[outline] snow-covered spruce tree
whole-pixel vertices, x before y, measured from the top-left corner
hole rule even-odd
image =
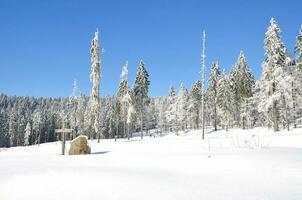
[[[282,84],[280,82],[283,77],[286,70],[285,60],[286,58],[286,50],[281,40],[281,31],[276,21],[272,18],[270,21],[270,25],[267,30],[265,34],[264,46],[265,52],[265,59],[262,65],[261,90],[261,95],[262,99],[260,101],[259,108],[261,112],[265,113],[266,117],[266,122],[268,127],[272,127],[275,132],[279,130],[280,111],[280,107],[282,104],[282,93],[284,89]]]
[[[178,116],[179,126],[183,132],[187,127],[187,123],[188,109],[188,94],[186,89],[183,84],[184,83],[181,83],[177,98],[178,112]]]
[[[294,63],[296,67],[292,68],[292,73],[294,81],[292,83],[292,92],[293,108],[292,112],[289,113],[292,114],[292,118],[295,129],[297,126],[297,120],[301,112],[302,106],[302,87],[301,89],[302,81],[302,25],[299,30],[299,34],[296,39],[295,51],[296,55],[296,59],[295,63]]]
[[[31,134],[31,127],[29,122],[28,122],[25,129],[24,140],[24,145],[26,146],[30,145],[29,141]]]
[[[116,103],[115,102],[116,98],[112,97],[113,98],[108,98],[104,103],[103,109],[102,110],[104,115],[102,115],[103,127],[103,132],[106,138],[114,138],[114,137],[116,133],[115,129],[116,127],[115,107]]]
[[[133,122],[134,124],[133,119],[135,119],[134,115],[135,113],[135,108],[131,103],[128,108],[127,115],[127,120],[128,128],[127,139],[129,140],[131,136],[132,138],[132,127],[133,125],[132,126]]]
[[[298,98],[302,95],[298,95],[296,94],[301,94],[301,90],[299,85],[301,85],[301,82],[299,82],[299,78],[295,75],[299,74],[299,70],[295,67],[295,62],[287,52],[285,61],[285,65],[283,68],[282,74],[280,74],[278,80],[280,80],[278,85],[279,85],[281,93],[280,116],[280,121],[283,125],[283,128],[289,130],[290,128],[290,122],[293,121],[295,125],[296,123],[297,108],[296,106],[300,107],[301,103],[301,98]]]
[[[265,122],[264,114],[259,112],[258,107],[260,99],[262,99],[263,98],[259,95],[262,95],[260,91],[261,87],[261,85],[260,87],[261,82],[260,80],[256,80],[254,85],[252,89],[252,92],[253,96],[249,97],[247,100],[247,114],[248,122],[247,126],[250,128],[252,128],[256,126],[261,126],[261,124],[264,120]]]
[[[169,128],[169,131],[177,131],[177,120],[178,122],[177,115],[177,99],[175,90],[173,86],[171,86],[169,90],[168,96],[167,99],[167,109],[165,113],[166,119],[167,119],[167,123]]]
[[[167,130],[167,121],[166,117],[167,103],[167,98],[165,97],[160,97],[156,100],[155,104],[155,108],[157,111],[158,117],[158,121],[157,128],[159,128],[159,129],[161,136],[163,132]]]
[[[126,117],[127,117],[126,121],[127,125],[127,139],[129,140],[132,135],[132,128],[135,121],[135,112],[136,114],[135,107],[133,101],[134,98],[133,91],[129,91],[131,92],[127,92],[123,98],[123,103],[124,101],[127,105],[127,113]]]
[[[89,135],[91,139],[93,139],[95,134],[97,135],[98,139],[99,140],[101,136],[100,129],[100,81],[101,59],[99,51],[100,47],[99,46],[99,33],[100,32],[96,31],[94,37],[91,42],[91,51],[90,49],[91,57],[91,70],[90,79],[93,83],[90,98],[90,108],[92,120],[90,121],[93,123],[94,133]]]
[[[238,68],[236,68],[236,65],[233,65],[229,76],[231,91],[231,100],[232,100],[231,104],[231,108],[232,122],[231,126],[235,125],[239,127],[240,126],[239,122],[240,124],[240,98],[239,91],[237,85],[238,80],[240,76],[239,73]]]
[[[124,96],[128,93],[128,62],[127,60],[125,64],[122,68],[122,71],[120,76],[121,78],[121,79],[116,97],[117,98],[116,103],[116,109],[117,123],[117,127],[119,127],[120,121],[124,122],[122,124],[123,127],[122,130],[122,137],[125,137],[126,135],[126,127],[128,104],[127,102],[123,101]],[[118,131],[120,130],[117,128],[117,132]],[[116,134],[119,135],[119,134],[120,133]]]
[[[241,51],[239,55],[238,59],[232,70],[231,74],[230,75],[230,81],[231,87],[233,94],[233,98],[234,102],[232,102],[233,108],[233,113],[235,116],[234,120],[237,120],[238,123],[243,129],[245,129],[247,124],[248,100],[252,95],[252,87],[253,89],[255,83],[255,79],[247,64],[245,56],[243,52]],[[240,120],[238,120],[239,116]]]
[[[201,93],[201,81],[199,80],[195,82],[192,87],[189,96],[189,103],[188,107],[189,113],[189,118],[190,128],[198,129],[199,128],[200,120],[200,111]]]
[[[302,71],[302,25],[299,30],[299,34],[296,39],[295,52],[297,56],[296,64],[298,69]]]
[[[77,101],[76,118],[76,123],[77,131],[76,136],[80,134],[85,134],[85,125],[84,127],[85,122],[85,118],[86,104],[87,103],[84,95],[81,93],[79,97],[78,96]]]
[[[299,69],[295,68],[293,71],[297,73],[293,75],[293,80],[291,88],[292,90],[291,95],[292,93],[292,110],[290,113],[290,117],[295,129],[297,127],[298,121],[301,121],[302,105],[302,87],[301,89],[302,81],[302,75]]]
[[[33,139],[32,144],[40,144],[41,140],[39,139],[41,139],[42,123],[42,116],[41,111],[40,109],[36,109],[33,114],[32,122],[33,120],[32,128],[34,136]]]
[[[207,95],[208,101],[207,103],[210,110],[211,115],[212,125],[214,126],[214,130],[217,131],[218,117],[217,109],[218,105],[217,106],[218,96],[218,85],[220,78],[220,72],[218,62],[214,63],[213,62],[211,66],[210,77],[208,83]]]
[[[75,138],[78,132],[77,113],[77,102],[78,104],[77,95],[77,85],[76,80],[74,80],[72,92],[71,96],[69,98],[69,111],[68,115],[70,127],[72,130],[71,139]]]
[[[146,110],[146,128],[149,133],[150,128],[151,129],[157,128],[156,127],[156,126],[158,122],[158,118],[155,107],[155,100],[154,98],[150,98],[150,100]],[[152,136],[152,134],[148,134],[151,136]]]
[[[140,119],[141,139],[143,139],[143,134],[144,116],[144,112],[147,104],[149,100],[148,93],[150,81],[149,83],[149,75],[145,67],[145,65],[143,61],[141,60],[138,68],[136,77],[133,88],[134,96],[134,104],[136,113],[138,116],[139,121]]]
[[[18,130],[17,132],[18,126],[17,120],[18,121],[15,105],[11,111],[10,110],[9,119],[9,127],[8,131],[9,141],[9,147],[16,146],[16,141]]]
[[[221,118],[221,123],[222,127],[228,131],[229,125],[230,125],[231,111],[231,89],[229,80],[227,76],[224,71],[223,71],[220,79],[218,83],[218,87],[217,100],[219,114]]]
[[[0,110],[0,147],[9,147],[8,136],[8,114],[3,108],[1,109]],[[1,97],[1,93],[0,95]]]

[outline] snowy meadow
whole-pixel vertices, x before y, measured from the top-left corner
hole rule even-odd
[[[294,51],[296,55],[291,55],[282,41],[281,29],[275,19],[271,18],[264,36],[264,57],[261,78],[257,81],[250,69],[244,52],[240,51],[237,59],[229,73],[221,68],[216,60],[211,63],[209,77],[205,77],[206,63],[206,31],[202,33],[201,80],[196,81],[191,88],[186,88],[181,82],[178,89],[171,85],[166,96],[150,97],[149,92],[150,81],[148,69],[153,66],[147,66],[143,60],[139,61],[135,78],[131,86],[129,82],[128,71],[128,60],[122,67],[119,85],[114,96],[100,96],[100,81],[102,77],[103,60],[102,47],[98,29],[94,34],[91,41],[90,57],[91,63],[91,93],[87,95],[78,92],[78,82],[74,81],[70,96],[54,98],[10,96],[0,93],[0,200],[48,199],[99,200],[123,199],[136,200],[162,199],[169,200],[187,199],[198,200],[202,199],[225,200],[241,199],[254,200],[302,200],[302,44],[302,26],[299,31]],[[79,137],[88,142],[87,155],[60,155],[71,154],[68,150]],[[66,139],[66,148],[61,149]]]
[[[302,198],[301,186],[302,182],[302,172],[301,168],[302,162],[302,129],[297,129],[291,132],[283,131],[276,134],[260,127],[252,130],[245,130],[235,129],[228,132],[222,130],[206,135],[205,140],[201,140],[201,131],[190,131],[186,133],[180,133],[178,137],[173,133],[164,136],[148,137],[143,140],[136,136],[130,141],[123,139],[113,140],[89,141],[93,154],[77,156],[60,156],[60,142],[55,142],[27,147],[17,147],[6,149],[1,149],[0,166],[0,199],[14,200],[23,199],[79,199],[88,198],[92,200],[97,199],[215,199],[298,199]]]

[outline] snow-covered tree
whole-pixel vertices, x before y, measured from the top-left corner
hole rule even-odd
[[[24,145],[27,146],[31,143],[30,142],[29,140],[31,135],[31,127],[29,122],[28,122],[25,129],[24,140]]]
[[[261,82],[262,90],[261,88],[262,98],[260,101],[259,107],[260,111],[265,113],[267,121],[267,125],[273,128],[274,132],[279,130],[280,109],[282,98],[283,86],[280,82],[286,70],[285,59],[286,61],[286,50],[281,40],[281,30],[275,20],[272,18],[270,21],[270,25],[267,30],[265,34],[264,46],[265,52],[265,59],[262,65],[262,73]]]
[[[210,114],[212,122],[213,127],[214,125],[214,130],[217,131],[218,117],[217,109],[218,105],[217,100],[218,102],[218,85],[220,78],[220,72],[218,62],[214,63],[213,62],[211,66],[210,77],[208,83],[207,95],[208,101],[207,103],[210,110]]]
[[[68,116],[69,120],[70,128],[73,129],[72,134],[72,139],[76,136],[78,131],[77,114],[77,102],[78,104],[77,95],[77,83],[75,79],[73,85],[72,93],[69,99],[69,111]]]
[[[297,55],[297,65],[298,69],[302,71],[302,27],[301,25],[299,32],[299,34],[296,39],[295,52]]]
[[[143,61],[141,59],[137,72],[136,77],[133,88],[134,96],[134,104],[136,112],[140,121],[141,137],[142,140],[143,138],[143,134],[144,116],[144,112],[147,104],[149,100],[148,98],[149,84],[150,84],[149,79],[149,75],[145,67],[145,65]]]
[[[16,107],[14,106],[9,115],[9,123],[8,121],[9,125],[8,134],[9,140],[9,144],[10,148],[12,146],[16,146],[17,144],[16,139],[17,141],[18,127],[18,119],[17,114]]]
[[[223,127],[227,130],[228,130],[230,124],[231,112],[231,89],[229,80],[227,76],[224,71],[223,72],[219,81],[218,84],[217,102],[219,110],[219,114],[221,118],[221,122]]]
[[[124,101],[123,100],[123,99],[127,93],[128,95],[128,62],[127,60],[125,64],[122,68],[121,76],[120,74],[121,79],[116,97],[117,98],[116,103],[116,116],[118,121],[117,126],[119,126],[119,122],[122,121],[123,129],[123,136],[126,136],[126,122],[128,106],[129,106],[128,102]],[[119,131],[118,129],[117,131]]]
[[[189,113],[189,119],[190,127],[196,129],[200,128],[199,127],[200,121],[200,114],[201,90],[201,81],[199,80],[195,82],[192,87],[189,96],[189,103],[188,107]]]
[[[167,99],[167,108],[166,113],[165,113],[168,125],[168,126],[171,132],[173,130],[177,132],[178,130],[178,112],[177,107],[178,109],[177,102],[178,104],[175,90],[173,86],[171,86],[169,90],[169,93]]]
[[[129,89],[123,97],[121,101],[125,106],[125,131],[126,132],[126,128],[127,127],[127,133],[123,136],[125,137],[126,135],[128,140],[129,140],[131,136],[132,131],[132,127],[135,120],[135,112],[136,114],[133,98],[134,100],[134,95],[132,89],[130,92]],[[126,123],[127,125],[126,127]]]
[[[179,124],[180,128],[184,131],[187,127],[188,108],[188,94],[186,89],[183,84],[184,83],[181,83],[177,98],[178,112],[178,116]]]
[[[9,119],[8,121],[9,116],[8,118],[8,114],[3,108],[1,109],[0,110],[0,147],[9,147],[8,136],[8,131],[9,133],[8,128],[9,130],[8,123]],[[1,97],[1,93],[0,95]]]
[[[32,122],[33,120],[32,128],[34,136],[34,141],[31,142],[35,144],[40,144],[41,140],[39,139],[41,139],[42,123],[42,115],[40,109],[36,109],[33,114],[33,117]]]
[[[90,49],[91,57],[91,68],[90,81],[91,79],[93,85],[92,88],[90,99],[90,103],[91,117],[93,118],[91,122],[93,122],[93,126],[95,134],[98,136],[98,140],[101,136],[100,129],[100,94],[99,96],[100,90],[100,81],[101,73],[100,75],[101,65],[101,59],[99,51],[99,33],[100,32],[96,31],[91,43],[91,51]],[[93,135],[89,137],[93,138]]]
[[[156,112],[155,110],[157,117],[157,128],[158,128],[161,135],[162,135],[163,132],[167,130],[167,121],[166,117],[167,103],[167,98],[164,96],[156,98],[155,99],[155,106]]]
[[[77,127],[76,136],[81,134],[85,134],[85,117],[86,105],[86,101],[85,96],[81,93],[79,97],[77,99],[76,119],[76,124],[75,126]]]
[[[235,65],[234,65],[230,75],[230,82],[233,96],[232,99],[233,99],[232,106],[232,111],[234,119],[238,124],[242,126],[243,129],[246,128],[247,120],[248,104],[248,100],[252,95],[252,90],[254,86],[255,82],[255,79],[248,66],[246,60],[244,53],[241,51],[239,55],[238,59]]]

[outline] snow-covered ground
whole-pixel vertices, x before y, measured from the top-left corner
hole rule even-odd
[[[220,131],[206,135],[206,140],[202,141],[200,131],[193,131],[177,136],[171,134],[164,137],[158,137],[154,138],[146,137],[142,140],[135,138],[130,141],[121,139],[116,142],[112,140],[103,140],[99,143],[90,141],[92,155],[72,156],[64,156],[60,155],[61,142],[44,144],[39,146],[21,147],[0,150],[0,200],[20,199],[25,200],[45,199],[102,200],[116,199],[131,200],[150,200],[161,199],[166,200],[189,199],[204,200],[216,199],[257,200],[278,199],[283,200],[302,199],[302,129],[286,132],[272,133],[263,128],[258,128],[251,130],[234,129],[228,133]]]

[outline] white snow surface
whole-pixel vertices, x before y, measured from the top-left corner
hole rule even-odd
[[[201,140],[201,131],[190,131],[177,136],[170,134],[163,137],[150,138],[146,136],[143,140],[135,137],[129,141],[120,138],[117,142],[113,140],[89,141],[92,151],[92,155],[69,156],[60,155],[61,146],[60,142],[50,143],[26,147],[15,147],[7,149],[0,149],[0,200],[34,200],[38,199],[48,200],[65,199],[80,200],[84,199],[95,200],[113,200],[117,199],[130,200],[153,200],[157,199],[168,200],[192,199],[200,200],[204,199],[245,200],[283,200],[302,199],[302,127],[289,132],[285,131],[274,133],[262,128],[257,128],[250,130],[234,129],[228,132],[221,130],[214,133],[207,129],[206,140]]]

